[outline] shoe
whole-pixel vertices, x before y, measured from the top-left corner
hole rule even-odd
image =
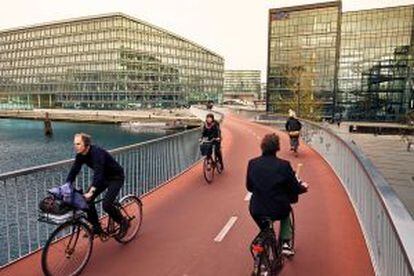
[[[294,255],[295,253],[293,249],[291,247],[289,242],[283,242],[282,247],[282,254],[289,257]]]
[[[123,238],[126,234],[129,227],[129,221],[127,219],[123,219],[123,221],[121,222],[119,231],[118,236],[119,238]]]

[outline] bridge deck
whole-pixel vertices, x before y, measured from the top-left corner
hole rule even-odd
[[[248,160],[260,154],[259,141],[262,136],[274,130],[268,127],[259,125],[228,115],[223,125],[225,172],[215,178],[212,185],[207,185],[203,177],[201,163],[155,192],[144,198],[144,217],[143,226],[138,237],[128,245],[120,245],[113,241],[105,243],[95,241],[93,253],[84,275],[215,275],[249,275],[252,267],[252,260],[248,250],[250,242],[258,231],[248,212],[248,203],[245,199],[247,192],[245,188],[245,175]],[[343,188],[332,170],[319,155],[306,146],[301,145],[299,157],[295,158],[288,150],[288,138],[282,133],[282,150],[279,155],[290,160],[294,168],[299,162],[303,163],[302,178],[311,184],[310,192],[302,196],[299,204],[295,206],[296,224],[296,256],[285,264],[282,275],[374,275],[373,270],[361,230],[352,207]],[[0,271],[0,275],[41,275],[40,254],[36,253]],[[238,217],[236,222],[221,242],[214,242],[215,238],[232,216]]]

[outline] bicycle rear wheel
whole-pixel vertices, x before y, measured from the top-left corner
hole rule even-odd
[[[117,236],[114,237],[116,241],[124,244],[129,242],[134,239],[138,232],[141,226],[143,217],[142,207],[142,203],[140,199],[134,195],[127,195],[119,201],[121,214],[129,221],[129,226],[126,234],[121,237]]]
[[[49,237],[42,252],[42,258],[41,262],[43,271],[45,275],[79,275],[88,262],[92,251],[93,243],[93,234],[88,226],[84,223],[80,221],[74,222],[67,222],[59,226]]]
[[[203,164],[203,171],[204,177],[207,182],[207,183],[211,183],[213,181],[214,175],[214,167],[212,158],[209,156],[205,158]]]
[[[275,253],[273,249],[272,248],[272,244],[271,244],[267,242],[264,245],[264,249],[262,253],[260,254],[259,259],[257,274],[254,275],[266,276],[269,276],[274,275],[273,265],[275,260]]]

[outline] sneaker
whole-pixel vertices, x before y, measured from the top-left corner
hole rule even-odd
[[[293,256],[295,253],[293,249],[291,247],[289,243],[290,242],[284,242],[282,245],[282,254],[289,257],[289,256]]]

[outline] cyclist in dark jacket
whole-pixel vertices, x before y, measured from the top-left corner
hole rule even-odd
[[[297,149],[299,145],[299,141],[300,131],[302,127],[301,123],[300,122],[296,117],[295,111],[289,110],[289,117],[285,125],[285,128],[289,135],[290,141],[291,151],[297,151]]]
[[[206,138],[212,142],[215,147],[215,154],[218,158],[222,166],[222,169],[224,169],[223,158],[222,159],[221,147],[221,143],[222,139],[220,125],[214,118],[214,114],[210,113],[206,115],[206,119],[203,128],[201,139]]]
[[[123,169],[106,150],[91,144],[91,138],[88,134],[80,133],[75,135],[74,140],[74,146],[76,153],[75,161],[67,177],[66,182],[73,183],[81,169],[83,164],[85,164],[94,171],[93,181],[87,192],[83,195],[89,202],[89,208],[87,212],[88,219],[93,226],[93,230],[95,234],[102,234],[102,229],[100,224],[95,206],[93,202],[101,193],[107,190],[103,200],[103,208],[113,220],[119,224],[121,228],[120,231],[121,235],[125,232],[128,227],[128,221],[124,219],[119,210],[114,206],[114,202],[124,184],[124,173]]]
[[[297,202],[298,195],[306,191],[308,186],[307,183],[299,182],[289,162],[276,156],[276,152],[280,150],[279,137],[275,134],[268,134],[263,139],[261,143],[262,155],[249,161],[248,165],[246,186],[248,191],[252,192],[249,209],[252,217],[261,230],[264,230],[267,226],[265,219],[269,218],[273,220],[281,220],[281,238],[283,242],[283,247],[284,253],[290,255],[294,254],[290,246],[290,242],[292,235],[291,223],[289,217],[291,210],[291,203]]]

